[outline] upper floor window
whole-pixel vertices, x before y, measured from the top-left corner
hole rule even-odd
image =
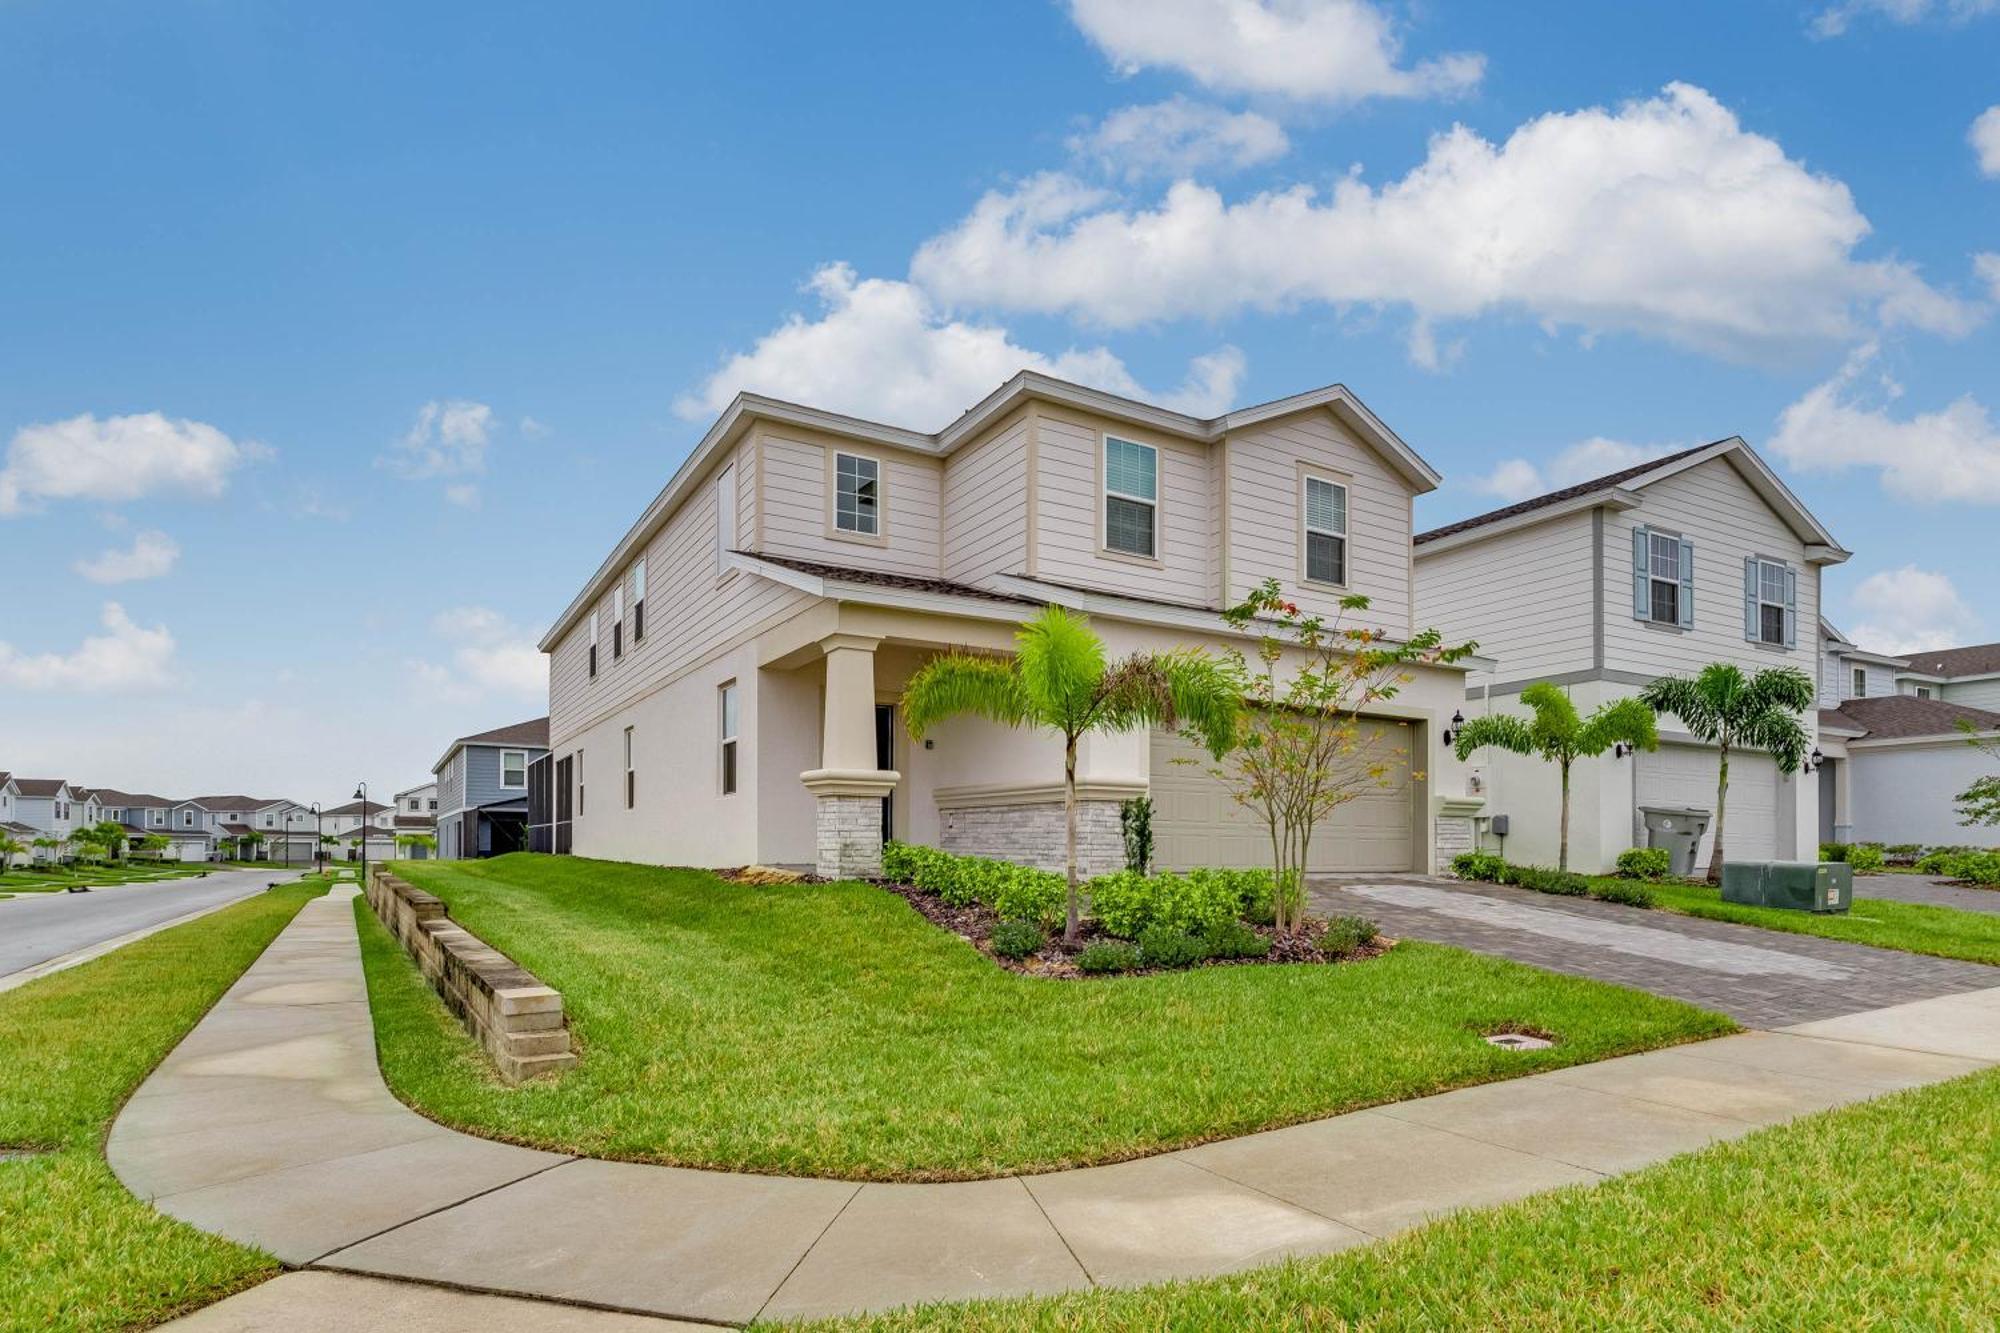
[[[1745,638],[1752,642],[1770,646],[1791,647],[1795,640],[1796,572],[1785,562],[1754,556],[1745,559]]]
[[[526,752],[521,750],[502,750],[500,756],[500,786],[504,789],[525,789],[527,785],[526,777],[527,761]]]
[[[428,810],[434,812],[438,807],[438,802],[434,797],[427,800]]]
[[[622,657],[623,624],[624,618],[624,589],[622,584],[614,589],[613,602],[612,651],[614,661]]]
[[[408,803],[408,810],[413,813],[418,813],[421,809],[421,798],[409,798]]]
[[[1864,668],[1857,667],[1852,670],[1852,684],[1850,697],[1858,699],[1867,697],[1867,676]]]
[[[1338,585],[1346,584],[1347,526],[1347,488],[1325,478],[1309,475],[1304,480],[1305,577],[1308,581]]]
[[[194,826],[194,813],[191,811],[183,811],[183,826],[190,828]]]
[[[738,725],[738,700],[736,682],[722,684],[719,691],[720,786],[723,795],[733,794],[737,789]]]
[[[633,612],[634,632],[633,636],[635,643],[643,640],[645,633],[645,608],[647,564],[645,558],[641,557],[633,565]]]
[[[1634,617],[1645,622],[1690,629],[1693,624],[1693,543],[1678,534],[1641,528],[1634,531]]]
[[[1158,452],[1155,447],[1106,436],[1104,458],[1104,537],[1107,550],[1151,558],[1157,554]]]
[[[1915,697],[1922,699],[1930,699],[1933,697],[1931,687],[1919,685],[1915,689]]]
[[[598,614],[594,608],[589,614],[588,669],[589,677],[594,678],[598,671]]]
[[[834,523],[837,531],[867,536],[875,536],[880,534],[880,465],[877,459],[836,451],[834,462]]]

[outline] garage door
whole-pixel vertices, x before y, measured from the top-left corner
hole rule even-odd
[[[1156,861],[1161,868],[1269,866],[1272,856],[1268,832],[1260,822],[1236,805],[1224,784],[1210,774],[1213,763],[1200,748],[1171,733],[1157,731],[1152,735],[1150,776]],[[1335,811],[1314,833],[1310,854],[1311,868],[1320,871],[1408,871],[1413,865],[1413,789],[1406,760],[1392,764],[1394,785],[1367,794]],[[1414,736],[1409,726],[1371,721],[1363,724],[1382,735],[1370,757],[1407,754]]]
[[[1778,772],[1775,762],[1767,755],[1734,753],[1731,760],[1731,779],[1727,797],[1725,854],[1730,860],[1775,859],[1778,853]],[[1714,811],[1719,768],[1718,754],[1713,750],[1685,745],[1664,745],[1656,752],[1638,754],[1637,792],[1638,805],[1689,806]],[[1712,849],[1712,833],[1704,839],[1697,853],[1697,868],[1704,867]]]

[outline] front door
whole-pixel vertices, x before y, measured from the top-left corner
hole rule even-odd
[[[877,705],[875,710],[876,764],[878,770],[890,770],[895,767],[894,753],[895,710],[893,705]],[[894,838],[893,793],[882,798],[882,838],[885,843]]]

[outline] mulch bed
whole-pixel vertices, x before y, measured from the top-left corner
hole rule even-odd
[[[998,956],[990,947],[991,934],[1001,919],[984,904],[950,905],[931,893],[906,884],[877,881],[878,886],[903,898],[917,913],[935,925],[962,938],[999,967],[1025,975],[1049,979],[1099,979],[1082,972],[1074,961],[1075,953],[1095,942],[1130,943],[1102,932],[1088,917],[1083,921],[1080,943],[1072,949],[1064,945],[1057,931],[1037,954],[1019,960]],[[1262,958],[1208,959],[1192,966],[1205,967],[1308,963],[1328,964],[1363,961],[1388,952],[1397,942],[1383,935],[1353,951],[1333,952],[1322,946],[1328,923],[1309,917],[1298,931],[1288,938],[1278,938],[1270,927],[1250,927],[1273,942],[1273,949]],[[1103,976],[1129,976],[1190,969],[1140,969]]]

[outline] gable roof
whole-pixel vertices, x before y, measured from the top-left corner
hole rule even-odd
[[[1946,678],[2000,673],[2000,642],[1963,647],[1910,653],[1904,659],[1913,673]]]
[[[1435,489],[1443,477],[1343,385],[1333,384],[1209,418],[1200,418],[1025,369],[1017,373],[937,433],[925,433],[751,393],[739,393],[708,430],[666,484],[539,641],[538,648],[547,653],[624,570],[706,474],[710,460],[760,420],[774,422],[943,458],[1028,400],[1038,400],[1082,410],[1200,443],[1214,443],[1230,433],[1295,413],[1323,409],[1330,412],[1372,448],[1418,493]]]
[[[470,745],[538,748],[545,751],[549,748],[549,717],[537,718],[458,738],[451,743],[431,768],[434,774],[443,769],[454,753]]]
[[[1726,458],[1737,467],[1744,479],[1811,549],[1815,563],[1837,563],[1849,558],[1847,553],[1743,438],[1734,436],[1671,454],[1415,535],[1413,545],[1420,547],[1497,525],[1520,526],[1509,521],[1527,519],[1543,510],[1590,508],[1593,498],[1611,499],[1615,492],[1640,492],[1643,488],[1712,459]],[[1624,508],[1643,502],[1634,495],[1626,495]]]
[[[324,809],[319,813],[323,816],[369,815],[391,811],[392,806],[370,800],[371,801],[353,801],[337,807]]]
[[[99,788],[95,793],[99,804],[110,807],[169,807],[178,803],[170,799],[149,794],[125,792],[117,789]]]
[[[68,789],[66,780],[29,778],[16,776],[14,780],[17,788],[23,796],[43,798],[56,796],[58,792]]]
[[[1900,739],[1931,736],[1953,736],[1961,731],[1961,721],[1981,731],[2000,731],[2000,713],[1908,695],[1887,695],[1844,701],[1838,709],[1819,712],[1823,726],[1830,718],[1847,723],[1843,730],[1859,730],[1866,739]]]

